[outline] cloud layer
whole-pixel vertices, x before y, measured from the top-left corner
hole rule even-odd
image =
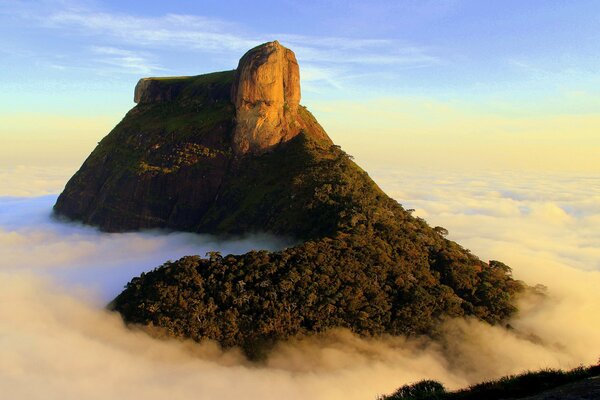
[[[208,235],[154,231],[139,233],[103,234],[92,228],[73,223],[59,222],[52,217],[51,210],[56,200],[56,195],[26,198],[0,197],[0,271],[26,273],[50,277],[69,287],[85,287],[96,292],[101,300],[107,302],[115,296],[132,277],[160,265],[167,260],[173,260],[189,254],[204,254],[209,251],[219,250],[226,254],[240,254],[256,248],[277,249],[284,247],[289,242],[267,235],[255,235],[222,241]]]
[[[548,300],[523,301],[521,313],[511,323],[516,329],[511,331],[470,320],[447,321],[442,339],[434,342],[423,338],[388,337],[364,340],[342,330],[280,344],[264,364],[251,365],[235,350],[221,351],[216,344],[157,340],[123,325],[118,315],[104,311],[103,306],[134,275],[185,254],[201,254],[209,250],[238,253],[253,248],[279,248],[287,243],[265,235],[221,243],[210,236],[157,232],[121,234],[102,234],[91,228],[57,222],[49,217],[55,195],[24,198],[0,197],[0,354],[0,386],[9,398],[101,399],[121,397],[140,398],[206,398],[369,399],[409,382],[426,378],[439,379],[452,389],[499,375],[546,367],[566,367],[595,362],[600,355],[600,269],[599,261],[600,233],[594,228],[600,221],[600,182],[592,177],[495,174],[459,175],[379,171],[373,175],[383,188],[433,225],[442,225],[450,230],[450,236],[485,259],[500,259],[513,267],[515,276],[532,284],[540,283],[548,286]],[[51,190],[51,186],[40,185],[39,195]],[[10,182],[20,181],[15,170]]]

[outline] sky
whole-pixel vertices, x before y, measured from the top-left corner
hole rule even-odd
[[[76,168],[95,145],[133,105],[133,88],[140,77],[193,75],[235,68],[240,57],[252,46],[276,39],[296,53],[301,69],[302,103],[312,110],[331,137],[367,168],[383,166],[501,170],[527,170],[590,173],[600,172],[600,57],[600,4],[595,1],[517,1],[487,2],[463,0],[359,1],[171,1],[167,2],[70,0],[0,1],[0,142],[0,162],[4,167],[25,166]]]

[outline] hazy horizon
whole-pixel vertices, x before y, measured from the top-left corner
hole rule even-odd
[[[205,1],[202,6],[187,1],[128,3],[114,1],[76,0],[9,1],[0,1],[2,71],[0,82],[5,89],[0,95],[0,166],[78,166],[93,147],[133,106],[133,88],[141,77],[194,75],[236,68],[239,58],[254,45],[276,39],[295,52],[301,69],[302,103],[312,111],[333,139],[368,169],[391,167],[449,168],[498,170],[513,169],[540,171],[595,173],[600,172],[600,113],[600,81],[598,60],[597,21],[599,6],[595,1],[525,3],[513,0],[494,5],[464,0],[422,1],[330,2],[309,1],[301,6],[289,1],[229,2]]]

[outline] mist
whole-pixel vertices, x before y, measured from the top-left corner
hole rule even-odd
[[[107,302],[119,293],[131,278],[156,267],[168,260],[175,260],[185,255],[196,254],[202,255],[210,251],[221,251],[225,254],[241,254],[254,249],[278,250],[290,245],[291,241],[265,234],[245,236],[224,241],[213,236],[155,230],[138,233],[123,233],[107,234],[89,226],[57,220],[52,214],[52,207],[56,201],[56,195],[24,198],[0,197],[0,270],[7,272],[29,272],[36,275],[47,276],[69,288],[85,286],[87,291],[95,293],[100,301]]]
[[[153,339],[138,329],[125,327],[118,314],[106,311],[104,307],[132,277],[174,258],[216,250],[237,254],[259,248],[275,250],[290,245],[288,240],[266,235],[244,237],[226,241],[210,236],[185,233],[150,232],[115,234],[100,233],[96,229],[55,220],[50,216],[60,181],[44,171],[37,189],[16,183],[23,181],[17,170],[6,172],[16,184],[1,191],[14,197],[0,197],[0,386],[5,397],[65,399],[156,398],[337,399],[374,399],[377,394],[388,393],[403,384],[427,378],[439,380],[452,389],[490,378],[545,367],[567,368],[596,362],[600,356],[600,235],[600,179],[578,175],[429,173],[425,171],[376,171],[372,175],[384,190],[431,224],[449,229],[449,236],[485,260],[498,259],[513,267],[514,276],[531,284],[547,285],[547,299],[521,299],[520,312],[511,322],[513,331],[467,319],[445,321],[441,339],[390,337],[364,339],[339,329],[311,338],[298,338],[279,344],[263,364],[249,363],[237,349],[223,351],[216,343]]]

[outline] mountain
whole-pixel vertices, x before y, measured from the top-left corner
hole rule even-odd
[[[461,246],[445,238],[445,228],[433,228],[385,194],[361,168],[330,139],[312,115],[300,103],[299,69],[294,53],[274,41],[252,49],[241,58],[237,70],[183,78],[143,78],[134,90],[137,104],[91,154],[57,200],[55,213],[110,231],[165,228],[225,235],[253,232],[269,232],[294,238],[300,244],[277,252],[254,251],[241,255],[208,254],[207,258],[188,256],[133,279],[109,306],[120,312],[127,322],[144,325],[171,336],[218,340],[225,347],[240,346],[254,358],[276,341],[294,335],[318,332],[335,327],[345,327],[361,335],[434,333],[440,321],[447,317],[472,316],[493,324],[503,322],[515,312],[514,299],[525,286],[511,277],[510,268],[498,261],[483,262]]]

